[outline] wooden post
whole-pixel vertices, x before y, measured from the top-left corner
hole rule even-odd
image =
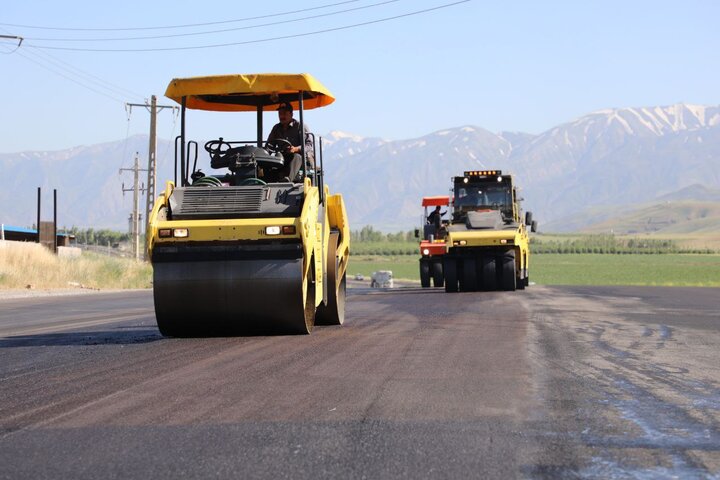
[[[37,231],[37,243],[40,243],[40,232],[41,210],[41,187],[38,187],[37,192],[37,221],[36,225]]]
[[[53,219],[53,252],[57,254],[58,249],[57,246],[57,190],[53,188],[53,212],[54,210]]]

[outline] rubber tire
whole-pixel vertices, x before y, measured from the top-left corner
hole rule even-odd
[[[518,290],[524,290],[526,286],[527,269],[521,269],[521,275],[517,277],[516,278],[516,286]]]
[[[481,259],[481,266],[480,270],[482,273],[482,282],[483,290],[492,291],[497,289],[496,256],[483,255]]]
[[[432,264],[432,271],[433,287],[443,287],[444,285],[443,266],[442,259],[435,259]]]
[[[345,313],[346,291],[346,282],[347,274],[345,273],[342,278],[337,289],[334,302],[330,302],[326,305],[322,304],[318,307],[315,318],[315,325],[341,325],[344,323]]]
[[[506,253],[502,256],[500,258],[502,266],[501,273],[501,289],[507,291],[516,291],[516,279],[515,256],[514,251]]]
[[[443,264],[443,269],[445,281],[445,291],[449,293],[454,293],[458,291],[457,264],[456,259],[444,259]]]
[[[422,288],[430,288],[430,260],[425,258],[421,258],[419,264],[420,262],[420,279]]]
[[[315,320],[317,311],[315,304],[315,293],[316,283],[310,278],[306,278],[307,286],[307,290],[304,308],[304,329],[300,327],[292,333],[297,334],[310,334],[315,324]],[[314,265],[309,268],[314,268]]]
[[[462,268],[462,279],[460,285],[461,291],[478,291],[478,282],[476,264],[476,259],[471,257],[469,258],[464,258]]]
[[[316,325],[343,325],[345,314],[346,282],[347,271],[345,272],[338,283],[337,277],[339,269],[339,258],[337,255],[337,248],[339,240],[339,233],[332,232],[328,241],[327,261],[328,270],[325,280],[327,283],[328,298],[326,303],[321,304],[317,309],[315,321]]]

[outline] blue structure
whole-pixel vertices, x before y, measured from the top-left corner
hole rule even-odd
[[[32,229],[1,224],[0,225],[0,240],[17,241],[34,242],[38,242],[38,232],[36,229]],[[57,233],[56,242],[58,246],[66,246],[70,244],[70,240],[75,236],[65,233]]]

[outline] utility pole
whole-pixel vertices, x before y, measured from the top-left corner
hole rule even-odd
[[[18,42],[17,47],[16,45],[16,50],[20,47],[24,39],[23,37],[14,35],[0,35],[0,39],[5,40],[17,40]]]
[[[126,189],[123,182],[122,187],[123,194],[127,191],[133,191],[133,207],[131,233],[133,238],[133,252],[136,260],[140,260],[140,248],[139,241],[140,233],[139,210],[139,193],[146,190],[144,185],[140,186],[139,183],[139,171],[147,171],[147,169],[140,169],[139,164],[139,157],[136,151],[134,162],[134,166],[132,169],[122,168],[118,171],[121,175],[123,171],[133,171],[134,175],[134,184],[132,189]]]
[[[150,126],[149,143],[148,164],[147,173],[148,171],[146,194],[145,219],[148,220],[154,204],[155,197],[156,175],[156,161],[157,139],[157,112],[169,107],[175,111],[178,107],[170,105],[157,105],[157,97],[152,94],[150,104],[141,104],[125,103],[131,112],[133,106],[140,107],[147,107],[150,113]],[[147,247],[145,247],[145,252],[147,255]]]

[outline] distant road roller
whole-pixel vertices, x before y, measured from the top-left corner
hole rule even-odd
[[[530,211],[522,215],[521,202],[512,175],[503,175],[500,170],[484,170],[480,171],[465,171],[464,175],[453,178],[452,220],[447,227],[446,241],[446,253],[443,257],[443,270],[446,292],[489,290],[510,290],[523,289],[529,285],[529,264],[530,252],[527,225],[534,232],[538,226]]]
[[[422,229],[416,230],[416,237],[420,237],[420,232],[422,231],[422,236],[419,247],[421,256],[419,261],[421,285],[424,288],[429,288],[432,281],[434,287],[443,287],[444,283],[443,268],[443,257],[446,252],[446,239],[448,222],[441,218],[442,211],[436,209],[450,206],[450,196],[432,196],[423,198],[421,203],[424,208],[422,224]],[[433,211],[428,211],[428,207],[434,207]]]
[[[341,325],[344,321],[346,279],[350,235],[345,206],[341,194],[331,194],[324,180],[321,139],[308,134],[300,149],[302,165],[296,178],[282,177],[287,172],[289,143],[279,140],[263,142],[263,112],[277,110],[280,105],[290,103],[299,116],[300,132],[305,132],[304,112],[331,104],[335,99],[324,86],[309,74],[239,74],[172,79],[165,95],[181,105],[181,131],[175,142],[175,179],[167,182],[154,205],[148,223],[148,250],[153,269],[153,285],[156,319],[160,332],[166,336],[222,335],[231,334],[309,334],[315,324]],[[186,123],[188,110],[228,112],[256,112],[257,136],[251,140],[211,140],[204,144],[213,174],[206,174],[198,166],[198,143],[187,138]]]

